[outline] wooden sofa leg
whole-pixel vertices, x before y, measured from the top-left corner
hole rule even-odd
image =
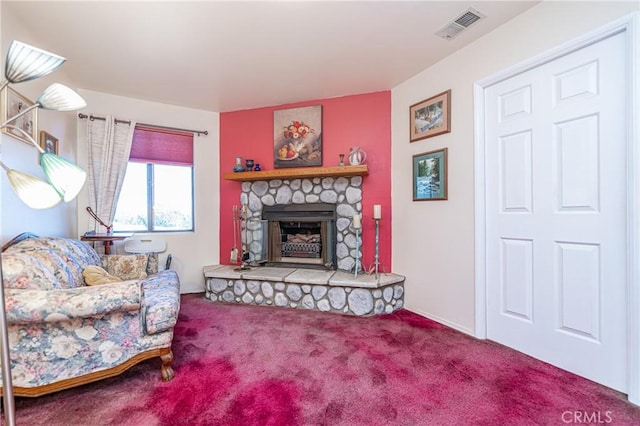
[[[173,355],[172,350],[168,348],[165,352],[160,355],[162,363],[161,372],[162,376],[162,380],[166,382],[172,380],[174,377],[174,371],[171,365],[173,361]]]

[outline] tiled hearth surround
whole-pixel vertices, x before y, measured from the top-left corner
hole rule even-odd
[[[351,271],[355,264],[357,243],[355,233],[351,228],[351,222],[354,215],[362,212],[362,176],[340,176],[243,181],[240,204],[247,205],[248,226],[245,234],[243,222],[242,240],[249,248],[251,262],[262,261],[262,228],[260,224],[263,206],[315,203],[328,203],[336,205],[337,244],[336,248],[337,270],[327,270],[275,267],[252,267],[245,270],[229,265],[214,265],[204,267],[206,297],[212,301],[218,302],[277,306],[365,316],[389,313],[402,308],[404,304],[404,276],[385,272],[378,276],[361,273],[356,277]]]
[[[240,203],[248,206],[247,214],[249,218],[248,231],[246,235],[246,241],[250,254],[250,260],[256,262],[262,260],[261,252],[263,235],[260,222],[262,215],[263,206],[314,203],[322,202],[336,205],[337,218],[336,222],[337,232],[337,243],[336,247],[337,265],[338,270],[348,271],[352,269],[355,263],[356,253],[356,236],[350,225],[354,214],[360,214],[362,210],[362,176],[333,178],[335,177],[295,179],[287,180],[275,179],[266,181],[243,182]],[[245,233],[243,228],[242,239],[245,243]]]
[[[314,310],[364,316],[390,313],[403,307],[404,301],[404,277],[396,274],[380,274],[377,280],[375,275],[361,274],[355,279],[354,274],[341,271],[328,271],[275,267],[258,267],[239,271],[237,267],[226,265],[205,266],[204,271],[206,282],[206,296],[210,301],[219,302],[274,306]]]

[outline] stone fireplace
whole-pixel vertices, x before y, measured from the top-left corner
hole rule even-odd
[[[356,256],[356,236],[350,225],[354,215],[362,212],[362,176],[352,177],[334,177],[295,179],[278,179],[250,181],[243,182],[240,202],[248,207],[247,214],[248,220],[242,222],[242,241],[249,249],[249,262],[282,266],[293,266],[350,271],[354,267]]]
[[[261,305],[332,312],[360,316],[376,315],[393,312],[404,307],[404,277],[393,273],[369,274],[355,274],[353,267],[361,244],[351,226],[354,215],[362,212],[362,176],[369,174],[366,165],[353,166],[321,167],[252,172],[227,173],[225,179],[242,182],[240,201],[246,208],[242,222],[242,242],[248,249],[249,264],[260,267],[239,268],[235,265],[210,265],[204,267],[206,297],[214,302]]]

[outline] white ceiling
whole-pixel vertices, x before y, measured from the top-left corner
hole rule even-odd
[[[170,104],[222,112],[390,89],[538,3],[534,1],[285,1],[113,2],[74,1],[68,2],[50,1],[42,2],[2,0],[2,19],[18,19],[34,40],[20,40],[67,57],[65,71],[77,88],[86,89]],[[438,37],[433,34],[469,8],[474,8],[487,16],[450,41]],[[12,36],[3,32],[2,37],[5,48]]]

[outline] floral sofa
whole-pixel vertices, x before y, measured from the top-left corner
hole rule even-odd
[[[166,381],[173,379],[171,343],[180,305],[179,280],[175,270],[157,271],[157,262],[148,262],[141,278],[89,286],[82,275],[85,269],[99,267],[106,264],[92,247],[78,240],[54,237],[27,236],[13,240],[3,248],[2,259],[14,394],[22,396],[37,396],[117,375],[139,362],[154,357],[161,357],[161,378]],[[120,255],[120,263],[126,273],[133,272],[128,258]]]

